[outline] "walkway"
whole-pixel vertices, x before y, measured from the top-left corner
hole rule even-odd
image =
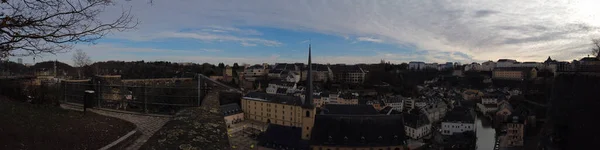
[[[96,109],[89,109],[87,110],[101,115],[117,118],[128,121],[136,125],[137,129],[141,134],[135,142],[130,145],[125,149],[129,150],[137,150],[156,132],[172,118],[168,117],[159,117],[155,116],[141,115],[129,113],[125,113],[109,111]],[[67,104],[61,104],[61,108],[68,109],[79,111],[83,111],[82,106]]]

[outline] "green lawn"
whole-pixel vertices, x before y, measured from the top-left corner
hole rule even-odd
[[[82,112],[66,110],[57,107],[42,105],[34,105],[17,101],[10,100],[0,95],[0,149],[98,149],[112,142],[135,128],[133,124],[119,119],[103,116],[89,112],[84,115]]]

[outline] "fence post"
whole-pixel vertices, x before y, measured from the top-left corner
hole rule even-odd
[[[200,106],[200,101],[202,101],[202,78],[199,74],[198,76],[198,101],[197,99],[198,103],[198,106]]]
[[[147,113],[148,113],[147,102],[147,92],[146,83],[144,82],[143,88],[144,102],[144,112]]]

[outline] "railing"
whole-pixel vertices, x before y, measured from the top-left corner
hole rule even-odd
[[[86,83],[74,83],[62,82],[63,102],[84,104],[83,103],[84,90],[94,90],[94,103],[96,107],[101,108],[111,109],[134,112],[160,114],[173,114],[183,108],[198,106],[200,99],[198,98],[199,94],[199,89],[196,87],[157,86],[140,86],[118,85],[90,84]]]

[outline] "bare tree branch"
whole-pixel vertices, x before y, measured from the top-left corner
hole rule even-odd
[[[106,7],[113,4],[111,0],[10,0],[0,2],[0,7],[3,11],[0,14],[0,57],[15,56],[28,56],[48,53],[53,54],[66,51],[73,47],[73,45],[81,42],[88,43],[96,41],[112,31],[121,31],[134,28],[138,22],[134,22],[129,9],[124,9],[118,17],[110,22],[104,22],[98,19],[98,15],[102,13]]]
[[[593,47],[591,51],[592,56],[600,57],[599,55],[600,53],[600,39],[594,39],[592,40],[593,46]]]

